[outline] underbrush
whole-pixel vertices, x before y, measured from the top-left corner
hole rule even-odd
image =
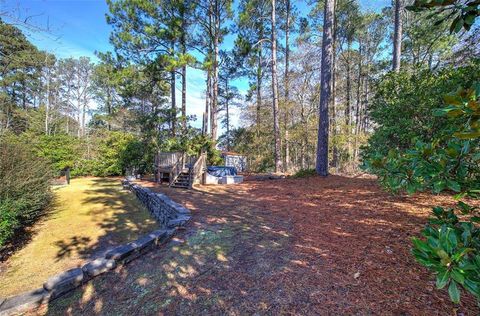
[[[314,169],[300,169],[300,170],[296,172],[293,176],[295,178],[303,178],[312,176],[316,175],[316,170]]]
[[[45,159],[37,157],[26,145],[3,138],[0,141],[0,245],[0,251],[4,248],[6,244],[12,240],[16,232],[30,225],[42,215],[51,198],[50,185],[52,174],[51,168]]]

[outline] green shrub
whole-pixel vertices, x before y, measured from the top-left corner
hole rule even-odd
[[[461,289],[462,287],[480,301],[480,229],[477,224],[480,220],[478,209],[470,206],[460,201],[456,208],[445,209],[441,207],[434,207],[433,212],[434,216],[422,233],[424,239],[413,238],[414,247],[412,252],[418,262],[426,267],[436,274],[436,288],[442,289],[448,286],[448,292],[452,301],[456,303],[460,302]],[[459,220],[457,214],[461,214],[464,220]]]
[[[389,152],[385,157],[378,152],[364,162],[368,170],[378,175],[382,184],[393,191],[406,190],[410,193],[431,188],[436,194],[446,190],[454,193],[459,199],[467,195],[477,199],[480,195],[480,84],[477,83],[470,88],[458,90],[454,93],[444,96],[445,107],[432,110],[432,117],[440,117],[446,119],[444,133],[437,133],[435,138],[427,142],[419,140],[413,148],[402,151],[391,147],[391,143],[384,143]],[[459,304],[462,288],[473,295],[480,303],[480,215],[478,209],[460,201],[455,209],[451,208],[447,209],[438,206],[433,208],[433,217],[422,233],[423,239],[414,238],[412,252],[418,262],[436,274],[437,288],[442,289],[448,285],[448,292],[452,301]]]
[[[381,184],[390,191],[395,192],[406,190],[409,194],[419,191],[430,190],[434,193],[439,193],[447,189],[457,193],[472,189],[480,189],[480,157],[478,149],[480,142],[475,140],[450,139],[445,145],[435,140],[428,143],[419,141],[410,149],[403,152],[393,149],[385,156],[377,154],[364,162],[364,168],[370,172],[377,175]]]
[[[292,176],[295,178],[303,178],[307,177],[314,176],[317,174],[315,169],[302,169],[298,171]]]
[[[391,73],[381,78],[376,88],[376,93],[368,109],[369,116],[375,125],[375,130],[369,139],[367,145],[362,148],[362,157],[364,161],[379,155],[386,156],[391,149],[397,150],[402,152],[410,148],[418,141],[428,143],[435,139],[443,139],[451,134],[456,125],[456,120],[448,119],[442,116],[435,116],[433,112],[443,101],[443,96],[447,93],[454,91],[459,87],[469,87],[475,82],[480,81],[480,61],[476,61],[470,66],[444,69],[439,72],[425,70],[415,74],[405,73]]]
[[[42,135],[38,137],[38,141],[35,145],[35,151],[38,156],[46,158],[51,164],[54,170],[60,171],[67,167],[72,168],[81,155],[81,148],[84,148],[82,141],[75,137],[68,135],[60,134],[58,135]]]
[[[143,174],[148,173],[153,171],[153,167],[155,151],[152,146],[135,138],[129,140],[125,147],[122,151],[120,157],[122,168],[123,170],[132,169],[137,170],[137,172]]]
[[[153,159],[153,151],[145,144],[138,139],[134,134],[117,131],[98,131],[87,138],[83,139],[72,136],[59,134],[57,135],[42,135],[34,145],[36,155],[44,158],[50,162],[54,170],[58,173],[66,167],[71,167],[71,176],[114,176],[123,175],[127,169],[134,169],[145,173],[151,166]]]
[[[95,158],[96,162],[92,171],[92,175],[99,176],[111,176],[124,174],[125,169],[122,160],[122,156],[129,143],[135,139],[133,135],[121,132],[110,132],[104,139],[100,139],[98,144],[97,153]]]
[[[133,134],[116,131],[105,131],[93,137],[90,141],[92,142],[90,152],[88,155],[84,153],[83,158],[77,158],[74,164],[72,172],[72,176],[82,176],[86,175],[95,176],[113,176],[124,175],[127,170],[134,169],[140,172],[146,172],[151,165],[153,160],[153,155],[151,150]]]
[[[436,137],[427,142],[418,140],[413,147],[402,151],[392,147],[388,142],[383,146],[389,150],[387,155],[377,152],[364,161],[363,167],[370,172],[378,175],[380,182],[391,191],[405,190],[410,193],[431,189],[435,194],[447,189],[457,193],[475,190],[480,190],[480,134],[478,130],[480,126],[480,107],[479,103],[480,93],[480,84],[476,84],[476,89],[460,89],[456,93],[445,96],[444,101],[448,106],[438,109],[432,109],[432,117],[444,117],[447,121],[445,135]]]
[[[50,166],[45,159],[38,157],[25,145],[20,142],[16,142],[13,138],[9,139],[5,137],[0,139],[0,180],[0,222],[0,250],[14,235],[15,231],[33,223],[42,214],[50,199],[50,187],[52,175]]]
[[[175,146],[171,147],[171,149],[176,150],[185,151],[189,155],[198,155],[202,150],[206,152],[207,156],[207,164],[214,166],[223,165],[224,161],[221,157],[221,151],[215,148],[215,144],[210,137],[199,134],[191,129],[188,134],[183,137],[180,143]]]
[[[436,273],[437,288],[442,289],[448,285],[448,292],[452,301],[456,303],[460,302],[460,288],[464,289],[476,297],[480,304],[480,213],[477,208],[460,201],[456,209],[450,208],[446,210],[441,207],[433,208],[434,217],[423,231],[424,240],[413,238],[414,247],[412,251],[417,261]],[[466,195],[476,198],[480,197],[480,170],[479,166],[480,158],[480,82],[468,89],[459,89],[457,93],[448,95],[444,98],[446,106],[435,111],[436,115],[449,118],[457,124],[456,129],[451,135],[448,143],[462,143],[461,147],[456,148],[450,145],[444,150],[433,150],[428,156],[438,157],[443,153],[456,162],[452,165],[440,159],[431,164],[438,169],[444,168],[446,174],[450,173],[450,177],[439,179],[432,185],[437,187],[438,192],[448,189],[457,192],[461,192],[458,197]],[[431,181],[427,176],[423,175],[423,179]],[[452,175],[451,167],[456,171]],[[428,160],[430,157],[417,160]],[[461,220],[457,214],[462,215]]]
[[[216,149],[212,146],[209,146],[207,152],[207,164],[213,166],[221,166],[225,164],[225,162],[223,158],[221,156],[221,151]]]

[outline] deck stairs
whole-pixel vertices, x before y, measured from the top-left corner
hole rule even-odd
[[[170,187],[179,188],[189,189],[192,185],[192,177],[189,169],[187,168],[180,173],[172,183],[170,186]]]
[[[206,171],[206,153],[202,151],[200,155],[190,156],[183,152],[163,153],[158,153],[157,155],[155,164],[156,168],[156,178],[160,183],[164,178],[165,174],[168,174],[169,186],[175,188],[182,188],[187,189],[192,188],[194,183],[203,183],[204,175]]]

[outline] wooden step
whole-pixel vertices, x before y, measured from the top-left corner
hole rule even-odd
[[[191,178],[188,169],[183,171],[179,174],[174,182],[175,183],[172,183],[171,187],[178,188],[188,189],[190,188]]]
[[[174,183],[174,184],[171,185],[171,187],[176,188],[181,188],[188,189],[190,188],[189,184],[186,184],[186,185]]]

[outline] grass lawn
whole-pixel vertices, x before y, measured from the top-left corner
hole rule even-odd
[[[65,270],[81,266],[85,262],[100,255],[111,247],[135,239],[140,235],[155,229],[157,224],[132,193],[122,190],[119,179],[105,178],[81,178],[72,180],[70,185],[59,187],[54,189],[55,196],[54,205],[50,213],[47,217],[35,226],[32,240],[24,247],[6,261],[0,265],[0,297],[7,297],[40,287],[47,278]]]

